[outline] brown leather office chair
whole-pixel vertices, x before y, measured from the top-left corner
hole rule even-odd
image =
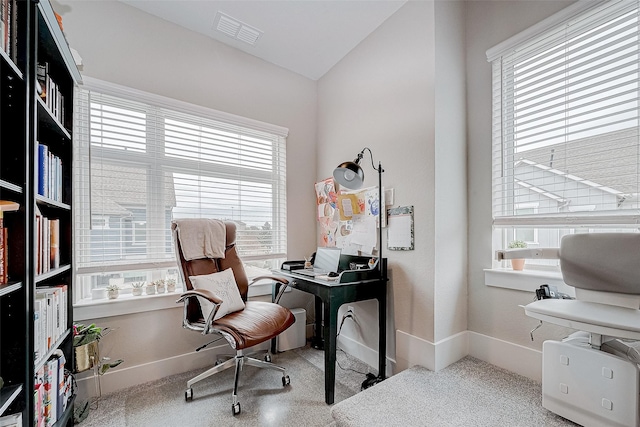
[[[254,279],[250,284],[236,249],[236,224],[232,222],[224,222],[226,230],[225,257],[216,259],[208,258],[185,260],[178,232],[181,220],[173,220],[172,225],[172,232],[177,260],[180,266],[179,270],[186,286],[186,290],[176,302],[184,302],[183,328],[204,334],[217,333],[222,335],[236,352],[235,356],[224,362],[218,364],[187,382],[187,388],[185,392],[185,400],[191,400],[193,396],[192,386],[197,382],[222,371],[235,366],[232,412],[235,416],[242,411],[237,396],[239,374],[244,364],[261,368],[281,370],[283,387],[289,385],[289,378],[284,368],[271,363],[271,355],[268,349],[262,361],[244,354],[246,349],[271,340],[287,329],[296,321],[290,310],[275,303],[258,301],[247,301],[248,287],[258,281],[266,279],[288,285],[287,279],[268,276],[262,276]],[[242,298],[245,303],[245,309],[224,315],[217,320],[213,320],[216,311],[222,300],[207,290],[194,288],[189,277],[221,272],[229,268],[232,269]],[[208,319],[204,320],[198,297],[205,298],[215,305]]]

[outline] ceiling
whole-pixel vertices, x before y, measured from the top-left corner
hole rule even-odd
[[[319,79],[349,52],[402,6],[407,0],[239,0],[231,1],[209,0],[166,0],[160,1],[138,0],[119,0],[128,5],[219,41],[314,80]],[[218,11],[248,27],[250,36],[261,34],[255,44],[251,45],[216,30]]]

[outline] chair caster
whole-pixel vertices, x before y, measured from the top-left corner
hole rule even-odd
[[[185,401],[191,401],[193,398],[193,392],[192,388],[189,388],[185,390]]]
[[[264,357],[264,361],[269,363],[272,362],[272,359],[270,354],[268,352]]]
[[[232,404],[232,414],[235,416],[241,413],[241,407],[239,402],[238,402],[234,404]]]
[[[282,378],[282,381],[283,387],[290,385],[290,377],[288,375],[284,375]]]

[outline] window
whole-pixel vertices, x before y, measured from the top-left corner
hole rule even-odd
[[[587,231],[638,231],[640,220],[639,192],[640,186],[640,68],[640,27],[637,1],[610,1],[606,2],[579,2],[523,33],[489,50],[487,56],[492,65],[493,117],[492,208],[496,238],[505,248],[509,240],[517,238],[536,243],[541,247],[557,247],[563,234]]]
[[[273,268],[286,258],[286,129],[230,115],[86,78],[84,87],[77,90],[75,114],[74,217],[75,260],[78,288],[76,302],[91,297],[92,290],[117,282],[126,289],[134,282],[177,277],[170,227],[171,220],[176,218],[203,217],[235,221],[238,226],[237,247],[244,261],[252,267]]]
[[[513,230],[513,240],[520,240],[526,242],[529,248],[538,244],[538,228],[517,228]],[[528,203],[526,204],[519,204],[515,206],[515,215],[532,215],[537,213],[538,203]]]

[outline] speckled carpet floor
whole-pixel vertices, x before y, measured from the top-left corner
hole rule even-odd
[[[544,409],[541,404],[541,386],[532,380],[471,357],[467,357],[438,372],[434,372],[418,366],[405,370],[379,384],[333,406],[331,411],[337,427],[357,427],[390,426],[415,427],[428,426],[502,427],[575,426],[577,425]]]
[[[324,374],[322,368],[325,353],[308,347],[289,351],[274,356],[274,363],[285,367],[291,380],[290,386],[282,387],[280,372],[245,366],[240,378],[239,398],[243,412],[234,417],[231,410],[234,369],[229,369],[193,385],[193,401],[186,402],[184,396],[187,381],[199,374],[203,370],[194,371],[168,377],[104,396],[99,400],[97,409],[91,409],[88,418],[78,425],[82,427],[169,427],[246,426],[283,427],[292,426],[299,427],[326,426],[332,424],[329,405],[324,403]],[[339,364],[344,368],[336,367],[335,403],[358,393],[366,372],[372,372],[366,364],[339,351],[337,355]]]
[[[184,396],[186,381],[200,372],[191,372],[169,377],[105,396],[100,400],[98,410],[92,410],[80,427],[179,427],[236,426],[369,427],[458,426],[481,427],[532,427],[545,426],[556,427],[576,425],[542,408],[540,384],[477,359],[467,357],[436,373],[420,367],[408,369],[361,393],[360,386],[367,372],[377,373],[362,362],[339,351],[337,355],[339,365],[336,369],[336,404],[329,406],[324,403],[323,352],[307,347],[278,354],[273,361],[286,367],[291,378],[291,387],[283,389],[279,372],[246,367],[241,378],[239,396],[243,412],[234,418],[231,413],[232,369],[194,385],[194,400],[186,403]]]

